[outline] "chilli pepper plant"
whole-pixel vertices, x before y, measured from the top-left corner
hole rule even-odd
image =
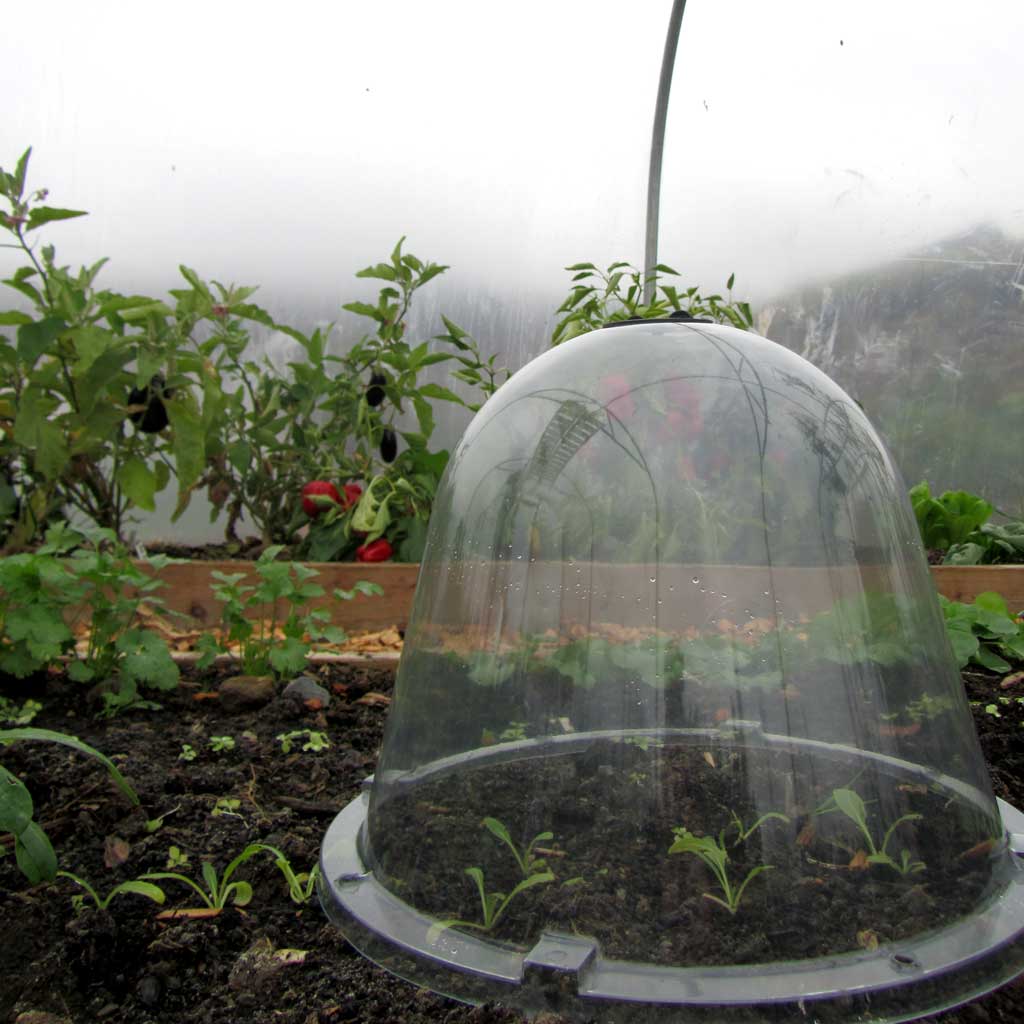
[[[18,294],[18,307],[0,311],[0,543],[9,552],[40,541],[48,524],[70,514],[124,538],[135,514],[155,510],[156,495],[177,482],[176,520],[196,492],[205,489],[214,517],[224,516],[226,538],[232,543],[243,515],[255,525],[264,544],[288,544],[294,553],[313,560],[353,558],[357,548],[385,536],[399,558],[417,561],[434,492],[448,453],[430,450],[436,400],[478,408],[450,388],[424,379],[431,365],[444,364],[471,395],[486,399],[508,375],[461,328],[442,316],[444,331],[429,339],[409,339],[408,315],[415,292],[447,269],[395,248],[388,261],[369,266],[356,275],[383,282],[376,302],[354,301],[343,308],[373,321],[373,331],[339,354],[329,351],[330,327],[306,333],[278,322],[251,301],[254,288],[208,282],[188,266],[179,268],[185,287],[170,289],[168,301],[100,289],[96,283],[105,259],[74,272],[58,263],[53,246],[36,244],[36,231],[54,222],[84,216],[83,211],[46,206],[47,190],[27,187],[30,149],[10,171],[0,169],[0,195],[8,205],[0,220],[26,263],[3,283]],[[282,367],[254,354],[253,326],[287,339],[293,355]]]

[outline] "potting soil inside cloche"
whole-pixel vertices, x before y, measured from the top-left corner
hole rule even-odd
[[[830,380],[794,353],[750,333],[683,319],[612,325],[551,350],[516,374],[478,414],[455,452],[438,496],[378,772],[369,791],[338,817],[323,845],[323,903],[355,946],[393,971],[448,994],[590,1017],[778,1020],[811,1001],[819,1020],[902,1020],[970,998],[1024,970],[1020,815],[993,797],[902,480],[863,411]]]

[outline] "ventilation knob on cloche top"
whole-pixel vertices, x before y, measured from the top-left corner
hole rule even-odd
[[[557,1011],[579,1021],[904,1021],[975,997],[1024,971],[1024,816],[993,795],[903,482],[887,450],[862,410],[830,379],[792,352],[749,332],[679,317],[608,326],[549,351],[516,374],[482,407],[455,451],[439,487],[377,773],[329,828],[322,849],[321,900],[354,947],[402,977],[459,999]]]

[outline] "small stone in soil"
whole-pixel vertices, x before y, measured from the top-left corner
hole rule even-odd
[[[161,999],[163,986],[160,979],[152,975],[146,975],[139,982],[136,988],[138,997],[143,1004],[150,1007],[158,1005]]]
[[[270,702],[275,697],[275,689],[273,679],[267,676],[237,675],[224,680],[218,688],[221,704],[227,712],[238,712],[258,708]]]
[[[319,708],[327,708],[331,701],[331,694],[312,677],[304,674],[295,678],[287,685],[282,693],[282,698],[304,705],[307,701],[319,701]]]

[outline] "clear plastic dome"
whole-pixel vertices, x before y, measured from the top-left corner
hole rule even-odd
[[[497,999],[530,1011],[551,1008],[578,1018],[704,1020],[904,1020],[972,998],[1024,970],[1021,815],[994,799],[901,477],[866,415],[836,384],[796,354],[753,334],[684,319],[614,324],[550,351],[519,371],[479,412],[451,460],[437,500],[378,772],[365,793],[340,815],[325,838],[323,903],[356,948],[396,973],[459,999]]]

